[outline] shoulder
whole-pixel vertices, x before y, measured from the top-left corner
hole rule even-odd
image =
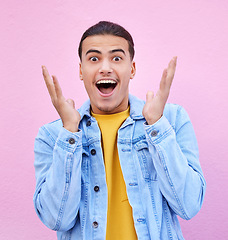
[[[171,103],[167,103],[165,106],[164,113],[165,116],[170,119],[174,118],[178,118],[182,116],[183,116],[187,117],[188,115],[185,109],[180,105]]]
[[[164,110],[163,115],[168,119],[170,123],[175,123],[176,120],[181,120],[181,118],[188,119],[189,119],[188,115],[184,108],[181,106],[177,104],[169,103],[167,103]],[[143,117],[142,115],[142,111],[145,104],[145,101],[138,98],[132,95],[129,95],[129,101],[131,109],[131,115],[133,115],[135,117]]]
[[[176,129],[188,122],[190,122],[190,119],[187,112],[186,111],[183,107],[177,104],[167,103],[169,104],[166,104],[163,115],[164,115],[172,126],[172,127]]]
[[[53,121],[42,126],[39,130],[37,138],[38,137],[47,137],[53,140],[54,142],[58,136],[59,133],[62,128],[62,123],[61,119],[59,119],[54,121]]]

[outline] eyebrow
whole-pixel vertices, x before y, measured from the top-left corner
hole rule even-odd
[[[91,49],[87,51],[85,55],[88,55],[90,53],[95,53],[102,54],[101,51],[95,49]],[[121,52],[125,55],[126,55],[124,50],[122,49],[114,49],[108,52],[111,52],[109,53]]]
[[[91,49],[87,51],[85,55],[89,54],[90,53],[96,53],[101,54],[101,52],[97,50],[93,49]]]
[[[116,49],[109,51],[112,53],[118,52],[122,52],[125,56],[126,55],[124,50],[122,49]]]

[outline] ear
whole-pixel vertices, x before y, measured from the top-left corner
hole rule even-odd
[[[132,60],[131,73],[130,79],[133,79],[135,75],[136,71],[136,68],[134,60],[133,62]]]
[[[82,80],[83,82],[82,69],[82,65],[80,61],[79,66],[79,74],[80,80]]]

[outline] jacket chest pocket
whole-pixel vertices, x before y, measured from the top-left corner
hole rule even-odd
[[[157,181],[157,175],[153,162],[153,156],[150,155],[148,144],[146,140],[142,140],[138,142],[134,145],[137,155],[142,173],[143,177],[145,180],[146,181]]]

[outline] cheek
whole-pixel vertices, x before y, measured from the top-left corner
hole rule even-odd
[[[84,78],[87,79],[88,79],[88,76],[90,76],[90,70],[89,72],[87,68],[84,68],[82,73],[83,73]]]
[[[85,86],[88,86],[92,84],[93,83],[95,76],[95,72],[91,69],[93,68],[84,68],[82,74],[83,74],[83,78]]]
[[[86,78],[86,76],[90,76],[94,74],[96,72],[96,68],[95,68],[94,64],[84,64],[82,68],[82,73]]]
[[[84,86],[87,92],[87,93],[91,93],[92,91],[92,89],[90,81],[88,79],[88,74],[87,76],[86,74],[87,78],[83,79]]]
[[[131,69],[127,66],[123,67],[123,65],[121,68],[121,66],[117,69],[116,70],[117,72],[120,77],[124,78],[128,78],[131,74]]]
[[[124,82],[128,82],[130,80],[131,74],[131,70],[127,69],[128,70],[123,71],[121,74],[122,77]]]

